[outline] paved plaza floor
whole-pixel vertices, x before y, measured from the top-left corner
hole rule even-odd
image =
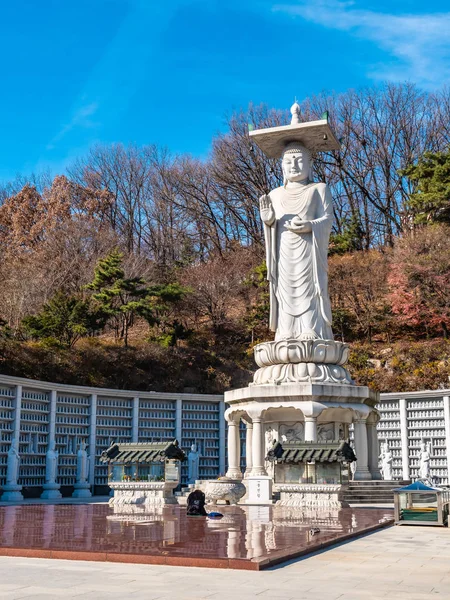
[[[5,600],[31,599],[36,600],[68,600],[74,598],[89,600],[196,600],[206,598],[213,600],[290,600],[363,600],[367,599],[412,600],[450,599],[450,532],[447,528],[408,526],[387,528],[305,558],[261,572],[185,567],[161,566],[12,557],[0,557],[0,599]]]

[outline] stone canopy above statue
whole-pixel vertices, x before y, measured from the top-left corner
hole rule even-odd
[[[327,120],[325,119],[300,123],[300,107],[296,102],[291,108],[292,120],[290,125],[254,130],[249,132],[250,137],[269,158],[280,158],[287,144],[294,142],[299,142],[304,146],[313,152],[323,151],[340,150],[340,143],[336,138]]]

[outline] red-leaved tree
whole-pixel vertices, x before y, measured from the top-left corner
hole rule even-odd
[[[418,231],[412,236],[404,237],[397,242],[393,253],[390,272],[388,277],[390,291],[389,298],[392,306],[392,310],[397,316],[398,322],[407,326],[418,327],[426,333],[442,332],[444,337],[448,337],[450,322],[450,227],[446,225],[436,225],[427,227]]]

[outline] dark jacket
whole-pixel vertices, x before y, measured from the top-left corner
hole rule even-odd
[[[187,501],[187,516],[207,516],[207,513],[205,509],[205,494],[200,490],[195,490],[189,494]]]

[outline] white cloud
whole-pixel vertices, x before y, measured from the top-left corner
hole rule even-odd
[[[49,150],[53,149],[58,142],[69,132],[76,127],[90,128],[94,126],[94,123],[91,118],[96,112],[98,108],[98,102],[83,103],[77,108],[74,111],[69,122],[62,126],[61,128],[48,144],[45,149]]]
[[[450,12],[426,14],[391,14],[356,8],[353,2],[341,2],[337,0],[301,0],[297,3],[278,5],[273,10],[300,17],[307,21],[332,29],[348,32],[357,37],[374,42],[379,47],[390,55],[391,59],[369,66],[368,76],[374,79],[386,79],[396,81],[410,80],[424,87],[440,87],[450,76]]]

